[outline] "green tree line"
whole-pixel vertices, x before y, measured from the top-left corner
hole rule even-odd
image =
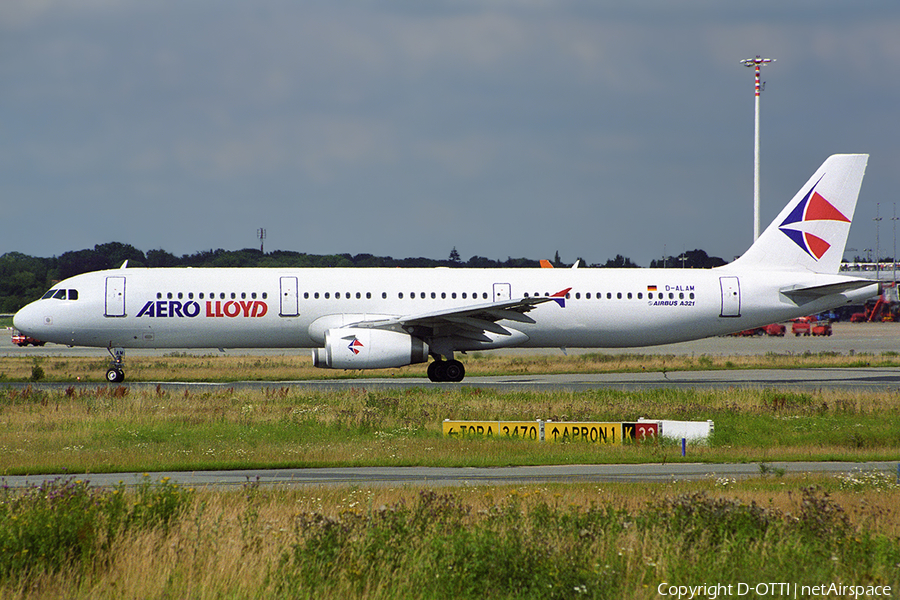
[[[508,257],[505,261],[475,255],[464,262],[454,246],[447,260],[440,260],[421,257],[397,259],[369,254],[349,254],[319,255],[280,250],[268,252],[250,248],[233,251],[220,249],[200,251],[178,257],[160,248],[144,252],[128,244],[116,242],[95,245],[94,248],[66,252],[57,257],[43,258],[30,256],[17,252],[10,252],[0,256],[0,313],[11,313],[39,297],[56,282],[86,272],[117,268],[127,260],[130,267],[400,267],[536,268],[540,266],[540,260]],[[705,259],[686,261],[670,257],[664,262],[667,267],[704,268],[715,266],[701,249],[688,253]],[[604,263],[590,264],[579,257],[579,266],[588,268],[637,267],[629,258],[618,255]],[[573,263],[564,263],[557,252],[552,263],[557,268],[571,267]],[[720,265],[725,262],[712,256]]]

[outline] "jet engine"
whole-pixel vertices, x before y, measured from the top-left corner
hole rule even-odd
[[[325,347],[313,349],[314,366],[322,368],[350,369],[394,368],[428,361],[428,345],[422,340],[405,333],[389,330],[352,327],[328,329],[325,333]]]

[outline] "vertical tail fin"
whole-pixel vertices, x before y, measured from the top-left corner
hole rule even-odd
[[[866,154],[831,155],[800,190],[743,256],[732,264],[748,268],[779,270],[800,270],[831,274],[838,273],[868,158]]]

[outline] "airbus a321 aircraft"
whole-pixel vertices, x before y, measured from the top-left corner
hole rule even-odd
[[[106,378],[113,383],[124,380],[123,357],[125,348],[311,348],[315,366],[338,369],[393,368],[433,360],[426,370],[431,381],[462,381],[465,367],[453,353],[511,347],[629,347],[667,344],[729,333],[859,302],[880,292],[878,283],[838,274],[868,155],[835,155],[828,158],[745,254],[731,264],[712,269],[592,269],[198,268],[123,268],[83,274],[63,281],[15,314],[14,326],[28,336],[62,345],[106,347],[113,358]]]

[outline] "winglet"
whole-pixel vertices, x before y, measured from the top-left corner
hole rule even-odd
[[[552,263],[548,260],[546,259],[542,259],[541,258],[540,263],[541,268],[553,268],[553,267]]]

